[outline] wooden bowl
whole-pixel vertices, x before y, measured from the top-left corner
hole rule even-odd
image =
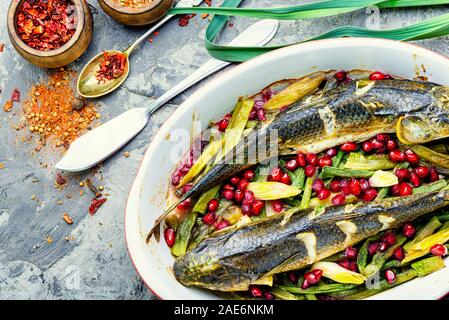
[[[72,62],[81,56],[87,49],[91,41],[93,32],[93,24],[92,15],[89,6],[85,0],[70,0],[75,6],[75,12],[77,16],[77,23],[76,30],[71,39],[59,48],[48,51],[43,51],[31,48],[21,39],[17,32],[16,25],[16,14],[18,6],[25,0],[15,0],[11,2],[8,12],[7,22],[9,37],[14,47],[20,55],[33,64],[40,67],[51,68],[56,68],[64,66]]]
[[[147,6],[140,8],[135,8],[127,7],[119,5],[116,1],[112,0],[98,0],[99,3],[103,10],[111,17],[120,23],[131,26],[138,26],[147,25],[159,20],[162,16],[166,14],[168,10],[172,7],[174,0],[154,0]]]

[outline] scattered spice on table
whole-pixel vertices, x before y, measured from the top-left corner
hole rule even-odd
[[[36,200],[37,198],[37,196],[33,194],[34,195],[31,195],[30,199],[32,200]]]
[[[0,53],[4,51],[4,45],[5,47],[4,43],[0,43]]]
[[[0,163],[0,170],[4,168],[4,164],[2,163]]]
[[[3,109],[4,112],[8,112],[12,110],[13,106],[13,102],[10,100],[9,100],[4,104]]]
[[[64,177],[59,173],[57,173],[56,177],[54,182],[55,188],[60,189],[64,188],[67,184],[67,179]]]
[[[152,3],[154,1],[152,0],[114,0],[114,2],[121,6],[131,8],[140,8],[145,7]]]
[[[207,18],[208,16],[209,18],[209,14],[208,13],[205,13],[201,14],[201,19],[203,19],[203,20]]]
[[[70,225],[73,224],[73,220],[69,215],[68,213],[64,213],[63,215],[63,219],[66,223]]]
[[[62,146],[67,149],[72,141],[89,129],[92,122],[100,117],[93,103],[83,100],[76,97],[72,88],[72,83],[76,78],[76,73],[70,70],[60,69],[51,74],[47,82],[45,83],[34,84],[29,91],[29,96],[23,104],[24,113],[31,133],[38,134],[41,138],[38,143],[43,147],[48,141],[57,147]],[[82,100],[82,107],[78,106]]]
[[[182,15],[179,20],[178,23],[179,26],[184,27],[188,25],[190,20],[197,15],[195,14],[188,14],[186,15]]]
[[[42,51],[47,51],[59,48],[69,41],[76,31],[76,14],[71,8],[74,4],[68,0],[26,0],[19,5],[17,10],[16,21],[17,32],[22,40],[30,47]]]
[[[53,240],[51,236],[47,236],[46,239],[47,243],[50,244],[54,241]]]
[[[129,155],[130,155],[128,151],[125,151],[124,154],[125,157],[129,157]]]
[[[11,94],[11,98],[7,101],[3,107],[3,111],[6,112],[8,112],[12,110],[14,101],[15,102],[20,102],[20,92],[16,87]]]
[[[124,74],[127,61],[125,54],[118,52],[113,53],[104,51],[103,54],[103,59],[99,60],[100,67],[95,76],[99,83],[108,81],[119,77]]]
[[[98,198],[93,198],[91,203],[89,207],[89,211],[90,215],[94,215],[97,211],[107,200],[106,198],[96,199]]]
[[[94,185],[90,179],[86,179],[86,184],[90,190],[94,193],[95,197],[98,198],[102,196],[102,195],[98,188]]]
[[[212,4],[212,0],[204,0],[205,3],[210,7]]]

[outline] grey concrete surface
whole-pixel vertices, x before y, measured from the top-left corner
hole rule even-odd
[[[5,166],[0,171],[0,299],[154,299],[153,295],[144,285],[135,271],[128,254],[124,238],[124,211],[125,201],[140,160],[150,140],[162,123],[191,92],[193,88],[175,99],[154,115],[145,130],[120,152],[105,162],[95,174],[88,172],[69,176],[69,185],[61,191],[54,188],[53,183],[56,172],[53,166],[60,156],[54,152],[41,152],[31,157],[32,145],[20,142],[20,138],[27,134],[26,130],[17,131],[12,128],[21,118],[20,105],[16,104],[13,112],[7,113],[0,111],[0,162]],[[162,28],[152,44],[147,42],[136,51],[131,60],[132,67],[130,77],[118,91],[96,102],[103,116],[101,122],[111,118],[126,110],[149,102],[200,66],[209,57],[203,46],[207,20],[202,20],[197,16],[187,27],[181,28],[175,19]],[[14,88],[20,89],[23,99],[31,84],[46,79],[49,71],[35,67],[20,57],[10,44],[6,29],[6,13],[10,1],[0,1],[0,43],[5,43],[5,50],[0,55],[0,106],[5,103]],[[104,49],[123,49],[146,29],[121,26],[104,14],[96,1],[89,0],[94,12],[95,34],[88,51],[70,67],[78,70],[94,55]],[[282,21],[280,30],[273,43],[294,42],[345,24],[365,26],[370,17],[364,10],[353,13],[324,19],[297,21]],[[449,11],[449,6],[429,8],[422,8],[382,11],[380,17],[380,28],[398,27]],[[91,198],[90,194],[79,196],[78,180],[93,176],[97,184],[104,185],[109,196],[106,204],[92,217],[86,213]],[[419,44],[449,57],[449,37],[419,42]],[[250,24],[252,19],[232,19],[233,25],[222,34],[220,41],[226,42]],[[302,3],[295,0],[269,1],[270,6]],[[74,219],[74,225],[67,225],[61,218],[63,212],[68,212]],[[245,1],[245,6],[264,6],[269,2],[265,0]],[[130,158],[123,157],[124,149],[130,152]],[[45,239],[49,236],[54,240],[50,245]],[[37,196],[37,200],[30,200],[33,194]],[[62,200],[64,204],[58,205],[58,200]],[[214,5],[221,2],[214,0]]]

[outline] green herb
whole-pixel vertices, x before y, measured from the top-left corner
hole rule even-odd
[[[367,178],[371,177],[374,173],[374,171],[360,170],[354,170],[342,168],[330,167],[324,167],[322,170],[320,177],[323,179],[334,177],[344,177],[363,178]]]
[[[312,193],[312,186],[314,181],[316,177],[316,175],[307,178],[305,183],[304,190],[300,206],[300,209],[307,209],[309,206],[310,201]]]
[[[419,275],[420,276],[424,276],[430,274],[439,270],[445,267],[445,264],[442,258],[438,256],[434,256],[429,258],[420,260],[411,264],[411,266]]]
[[[190,212],[185,218],[183,222],[179,225],[176,236],[176,241],[171,250],[172,254],[177,257],[186,253],[188,244],[189,244],[192,229],[196,221],[198,213],[196,212]]]
[[[355,288],[358,285],[350,284],[345,284],[333,283],[331,284],[324,284],[307,288],[308,289],[302,289],[298,287],[280,286],[280,288],[285,289],[283,290],[293,293],[310,295],[308,294],[318,294],[334,292],[346,290]]]

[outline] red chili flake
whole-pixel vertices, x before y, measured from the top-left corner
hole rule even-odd
[[[126,66],[127,60],[125,55],[119,52],[115,53],[110,53],[103,51],[103,59],[100,60],[99,65],[100,63],[100,68],[97,72],[95,76],[99,83],[108,81],[120,77],[124,72]]]
[[[155,36],[157,36],[161,33],[159,31],[155,31],[153,34]]]
[[[18,89],[17,88],[15,89],[14,90],[11,95],[11,101],[18,102],[20,102],[20,93]]]
[[[6,46],[2,43],[0,43],[0,53],[4,51],[4,46]]]
[[[56,177],[55,182],[58,186],[62,186],[66,184],[67,182],[66,178],[64,178],[59,172]]]
[[[106,198],[96,199],[98,198],[93,198],[91,203],[89,207],[89,211],[90,215],[94,215],[101,206],[101,205],[107,201],[107,199]]]
[[[212,0],[204,0],[206,4],[210,7],[212,4]]]
[[[32,48],[42,51],[50,51],[61,47],[72,38],[76,30],[76,17],[74,13],[70,8],[74,6],[70,0],[26,0],[19,5],[16,16],[16,26],[18,34],[25,43]]]
[[[229,27],[231,28],[235,25],[233,23],[229,23],[228,26]]]
[[[188,25],[190,20],[191,19],[197,15],[195,14],[189,14],[187,15],[182,15],[179,20],[178,23],[179,26],[184,27]]]
[[[153,43],[153,39],[151,38],[148,39],[149,43]]]

